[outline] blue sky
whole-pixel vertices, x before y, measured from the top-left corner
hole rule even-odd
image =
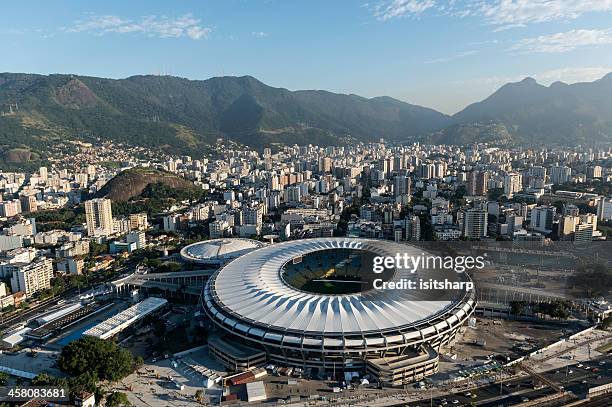
[[[138,74],[168,74],[195,79],[224,75],[252,75],[270,85],[292,89],[321,89],[370,97],[384,95],[451,113],[487,96],[502,84],[531,76],[545,85],[560,79],[569,83],[597,79],[612,70],[612,0],[326,0],[113,1],[21,1],[6,2],[0,14],[0,72],[69,73],[117,78]]]

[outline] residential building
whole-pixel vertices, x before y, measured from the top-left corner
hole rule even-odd
[[[87,232],[89,236],[109,236],[113,234],[113,221],[111,205],[111,200],[104,198],[97,198],[85,202]]]
[[[485,210],[472,208],[464,212],[463,221],[463,236],[469,239],[484,239],[487,235],[487,211]]]
[[[43,258],[26,264],[15,264],[13,265],[11,281],[11,288],[12,292],[24,292],[26,296],[30,296],[36,292],[45,289],[50,288],[50,281],[53,276],[53,269],[52,260],[48,258]]]

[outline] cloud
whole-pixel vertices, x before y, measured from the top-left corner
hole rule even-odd
[[[556,81],[560,81],[568,83],[587,82],[591,82],[601,78],[612,71],[612,67],[597,66],[599,67],[566,68],[564,68],[546,71],[535,76],[535,78],[545,84],[549,84]]]
[[[386,21],[395,18],[407,16],[418,16],[427,10],[434,7],[437,3],[433,0],[384,0],[374,6],[374,16],[381,21]]]
[[[173,19],[166,16],[145,16],[135,20],[127,19],[114,15],[91,15],[87,19],[75,21],[71,27],[62,28],[62,31],[73,33],[86,32],[90,32],[102,35],[109,33],[139,33],[150,37],[163,38],[180,38],[185,37],[197,40],[207,38],[212,29],[202,25],[200,19],[194,18],[191,14],[187,14]]]
[[[261,31],[257,31],[259,32],[252,32],[251,35],[255,37],[262,38],[269,37],[269,33]]]
[[[496,26],[496,31],[525,26],[530,24],[554,21],[566,21],[576,19],[587,13],[604,12],[612,11],[612,0],[467,0],[463,1],[449,0],[379,0],[372,6],[367,2],[365,6],[372,10],[374,17],[381,21],[385,21],[404,16],[418,16],[428,10],[435,10],[440,15],[445,15],[458,18],[475,17],[483,19],[486,24]]]
[[[561,53],[571,51],[578,48],[607,45],[612,44],[612,27],[611,29],[599,30],[578,29],[547,35],[523,39],[511,47],[510,50],[521,53]]]
[[[470,56],[478,53],[478,51],[474,50],[469,50],[471,51],[467,51],[452,55],[448,57],[444,57],[426,61],[424,62],[427,64],[443,63],[452,61]]]
[[[587,13],[598,12],[612,11],[612,0],[498,0],[493,2],[482,1],[472,4],[474,12],[483,16],[488,23],[501,26],[508,28],[528,25],[528,24],[552,21],[565,21],[575,19]]]

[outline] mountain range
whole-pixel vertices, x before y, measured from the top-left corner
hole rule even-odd
[[[483,101],[470,105],[457,114],[450,116],[425,107],[410,104],[388,97],[367,98],[318,90],[291,91],[269,86],[252,77],[217,77],[206,80],[191,80],[169,76],[135,76],[124,79],[111,79],[62,74],[44,75],[13,73],[0,73],[0,153],[6,163],[44,158],[45,147],[57,140],[103,138],[180,153],[203,152],[220,137],[256,147],[278,144],[336,144],[353,140],[368,141],[383,138],[394,141],[463,144],[483,141],[536,145],[594,143],[612,142],[612,73],[595,82],[568,84],[559,82],[544,87],[531,78],[505,85]]]

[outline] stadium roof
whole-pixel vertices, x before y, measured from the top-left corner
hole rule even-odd
[[[168,300],[155,297],[150,297],[134,305],[114,316],[98,324],[84,332],[84,335],[96,337],[102,339],[107,339],[122,331],[137,321],[160,308],[166,304]]]
[[[256,240],[239,238],[224,238],[198,242],[187,246],[182,249],[180,253],[183,258],[190,261],[203,263],[212,262],[224,262],[235,258],[254,250],[265,246],[265,244]]]
[[[389,330],[407,326],[430,319],[459,303],[461,299],[435,301],[423,300],[409,294],[385,290],[375,297],[364,300],[363,294],[330,295],[305,292],[288,285],[282,278],[282,267],[291,260],[309,253],[322,250],[343,248],[369,251],[380,255],[395,256],[398,252],[416,256],[422,255],[422,251],[413,246],[378,240],[345,238],[318,238],[280,243],[252,252],[233,261],[220,270],[209,282],[207,289],[212,293],[212,298],[216,306],[208,305],[215,317],[224,320],[224,325],[234,326],[234,331],[247,330],[255,324],[265,331],[272,327],[284,331],[318,332],[346,334]],[[411,277],[406,270],[396,274],[393,279]],[[224,310],[225,317],[218,314],[217,306]],[[424,278],[428,274],[419,272],[419,276]]]

